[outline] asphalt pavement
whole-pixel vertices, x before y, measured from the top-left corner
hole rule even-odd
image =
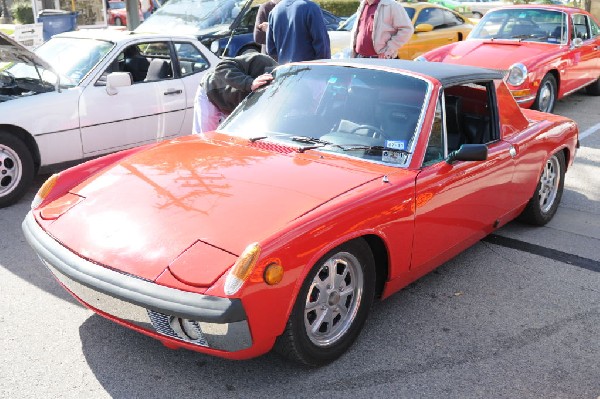
[[[557,215],[546,227],[534,228],[514,222],[497,231],[496,236],[485,239],[431,273],[373,308],[365,329],[349,352],[331,365],[318,369],[302,369],[271,353],[250,361],[229,361],[183,350],[171,351],[157,341],[114,324],[79,305],[54,280],[25,242],[20,225],[43,178],[38,178],[27,197],[15,205],[0,211],[0,398],[289,398],[600,398],[600,122],[600,98],[576,94],[558,104],[555,112],[574,118],[585,133],[574,166],[566,173],[565,190]]]

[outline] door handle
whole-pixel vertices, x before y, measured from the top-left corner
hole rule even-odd
[[[180,89],[170,89],[166,91],[165,90],[164,95],[172,95],[181,94],[182,92],[182,90]]]

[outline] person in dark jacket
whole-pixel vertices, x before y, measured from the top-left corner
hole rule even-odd
[[[267,54],[271,56],[281,64],[291,62],[321,59],[327,59],[331,57],[330,42],[321,9],[317,4],[309,0],[282,0],[271,12],[268,19],[269,27],[267,33]]]
[[[260,5],[257,12],[257,16],[255,22],[253,37],[255,42],[261,45],[261,52],[266,55],[266,33],[268,29],[268,16],[272,10],[280,0],[270,0]]]
[[[218,127],[221,120],[232,112],[245,97],[253,91],[269,83],[274,78],[269,73],[277,64],[271,57],[258,53],[250,53],[235,57],[222,59],[216,66],[214,70],[203,77],[197,90],[194,110],[193,133],[198,134],[214,130]]]

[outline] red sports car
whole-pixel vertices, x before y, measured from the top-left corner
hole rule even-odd
[[[375,299],[388,297],[516,217],[541,226],[553,217],[561,199],[565,173],[574,160],[579,134],[575,123],[563,117],[518,108],[498,71],[409,61],[356,59],[290,64],[275,68],[273,83],[249,96],[215,132],[145,146],[93,160],[52,176],[39,190],[22,227],[29,242],[60,283],[85,306],[116,322],[162,341],[167,347],[181,347],[233,359],[251,358],[275,348],[282,354],[305,365],[323,365],[339,357],[357,337]]]
[[[508,6],[488,12],[481,20],[465,41],[444,46],[426,53],[416,59],[420,61],[429,61],[494,68],[506,72],[505,80],[514,97],[521,106],[547,112],[553,111],[556,100],[585,87],[590,95],[600,95],[600,26],[593,16],[581,9],[561,6],[531,5],[529,6]]]

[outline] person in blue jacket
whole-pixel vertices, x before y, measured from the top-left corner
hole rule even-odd
[[[331,57],[330,42],[321,9],[317,4],[309,0],[281,0],[270,13],[268,19],[269,26],[267,34],[267,54],[277,60],[280,65],[291,62],[321,59],[327,59]]]

